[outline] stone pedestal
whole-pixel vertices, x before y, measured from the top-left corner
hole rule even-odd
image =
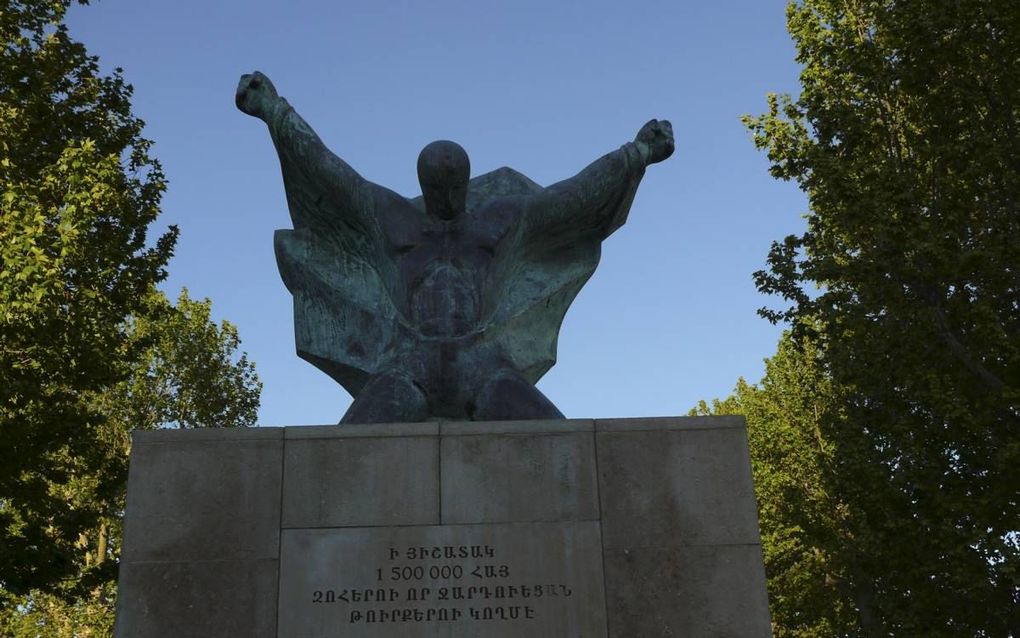
[[[179,637],[267,638],[416,637],[639,638],[660,636],[753,638],[770,636],[765,582],[744,422],[740,417],[677,418],[371,425],[139,432],[134,437],[125,525],[115,634],[118,638]]]

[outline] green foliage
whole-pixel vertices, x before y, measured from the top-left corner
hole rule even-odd
[[[825,485],[850,511],[850,519],[829,521],[850,531],[858,556],[844,574],[860,626],[835,635],[1020,636],[1020,508],[1020,241],[1020,146],[1016,137],[1020,103],[1020,3],[1010,0],[947,2],[940,0],[803,0],[789,5],[788,22],[803,67],[800,98],[769,96],[769,112],[746,120],[758,146],[767,151],[775,177],[797,181],[810,199],[806,233],[774,243],[766,270],[755,274],[759,290],[786,298],[788,308],[761,312],[773,321],[789,321],[799,345],[816,344],[820,367],[834,390],[833,401],[819,409],[818,432],[836,453]]]
[[[0,340],[0,429],[5,443],[0,452],[0,584],[9,592],[22,592],[33,586],[51,587],[76,573],[85,553],[74,545],[81,532],[98,524],[99,510],[66,506],[59,486],[77,482],[80,462],[90,462],[103,417],[93,406],[91,395],[115,384],[124,374],[130,358],[125,319],[144,310],[143,302],[160,279],[177,235],[172,229],[147,248],[146,229],[155,218],[165,183],[158,164],[147,155],[148,142],[138,137],[143,123],[129,116],[129,88],[119,76],[100,77],[96,63],[59,23],[68,3],[17,2],[0,17],[4,48],[0,60]]]
[[[115,585],[111,582],[83,596],[70,601],[58,596],[36,592],[28,597],[3,599],[0,591],[0,606],[7,607],[20,605],[22,609],[17,613],[0,616],[0,635],[18,638],[107,638],[113,634],[113,616],[111,612],[115,596]]]
[[[796,345],[788,332],[781,338],[776,355],[766,361],[766,372],[759,384],[751,385],[740,379],[732,396],[708,405],[703,401],[690,414],[742,414],[747,419],[749,444],[757,500],[774,635],[778,638],[823,638],[867,635],[860,630],[859,607],[875,594],[856,584],[856,572],[870,559],[871,525],[856,500],[880,500],[887,489],[861,461],[860,454],[849,445],[842,447],[825,433],[825,421],[843,400],[823,370],[818,350],[809,339]]]
[[[50,537],[45,540],[64,551],[80,553],[69,580],[53,583],[37,581],[19,596],[7,586],[6,614],[0,612],[0,628],[9,623],[9,636],[36,636],[35,631],[48,631],[41,636],[106,636],[112,623],[116,561],[120,547],[120,517],[123,513],[131,430],[167,427],[251,426],[255,423],[261,384],[245,354],[234,360],[239,341],[235,326],[225,321],[218,326],[210,321],[210,301],[193,301],[184,290],[174,306],[159,291],[149,292],[146,313],[131,317],[126,323],[127,342],[124,349],[133,354],[122,379],[101,391],[89,392],[89,407],[105,418],[92,429],[91,452],[87,455],[61,454],[61,459],[68,472],[66,481],[47,484],[48,495],[71,510],[92,512],[97,523],[81,528],[72,543],[63,543],[63,537]],[[12,501],[11,512],[14,518],[35,513],[36,502]]]
[[[129,426],[145,429],[168,426],[185,428],[235,426],[249,426],[255,423],[261,385],[252,365],[243,353],[235,362],[234,355],[240,343],[236,327],[225,320],[218,326],[210,320],[211,302],[207,299],[201,302],[192,300],[184,288],[174,306],[161,294],[152,295],[145,313],[132,318],[129,327],[131,342],[139,346],[129,377],[103,395],[103,413]]]
[[[175,227],[151,240],[146,232],[156,218],[165,183],[159,163],[149,155],[150,142],[140,136],[143,123],[130,114],[130,89],[118,70],[108,76],[100,74],[97,60],[69,37],[62,20],[71,0],[26,0],[7,3],[0,12],[0,364],[0,616],[0,634],[18,636],[108,635],[131,429],[160,427],[245,426],[254,423],[260,385],[249,361],[233,357],[240,341],[233,325],[211,323],[209,301],[192,301],[184,291],[175,306],[156,290],[178,235]]]

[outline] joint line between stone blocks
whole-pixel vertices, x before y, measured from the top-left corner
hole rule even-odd
[[[601,475],[599,465],[598,439],[599,439],[597,428],[593,428],[592,435],[593,464],[595,473],[595,484],[597,513],[599,526],[600,550],[602,561],[603,599],[605,612],[606,634],[608,636],[610,625],[610,607],[608,597],[608,584],[606,576],[606,551],[604,533],[602,504],[601,487]]]
[[[283,562],[282,559],[282,541],[284,528],[283,523],[283,512],[285,496],[286,464],[287,439],[284,435],[281,447],[280,470],[280,483],[278,535],[277,566],[277,585],[275,605],[276,608],[274,616],[274,637],[279,638],[280,607],[282,571]]]

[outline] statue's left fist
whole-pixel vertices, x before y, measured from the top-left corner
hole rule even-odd
[[[635,142],[645,161],[646,165],[663,161],[672,155],[674,151],[674,137],[671,123],[666,120],[657,120],[653,119],[646,123],[637,134]]]
[[[235,96],[235,103],[242,112],[265,120],[271,111],[273,104],[280,98],[274,86],[267,76],[260,72],[256,71],[241,76]]]

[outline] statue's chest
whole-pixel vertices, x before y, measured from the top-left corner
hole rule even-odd
[[[500,237],[492,233],[487,233],[482,229],[467,227],[448,229],[424,229],[393,242],[391,250],[405,286],[424,279],[437,270],[455,269],[470,279],[483,279],[493,259]]]
[[[395,254],[406,298],[409,319],[423,334],[431,336],[457,336],[468,333],[477,327],[480,317],[482,289],[495,248],[478,235],[461,232],[422,232],[413,242],[396,247]]]

